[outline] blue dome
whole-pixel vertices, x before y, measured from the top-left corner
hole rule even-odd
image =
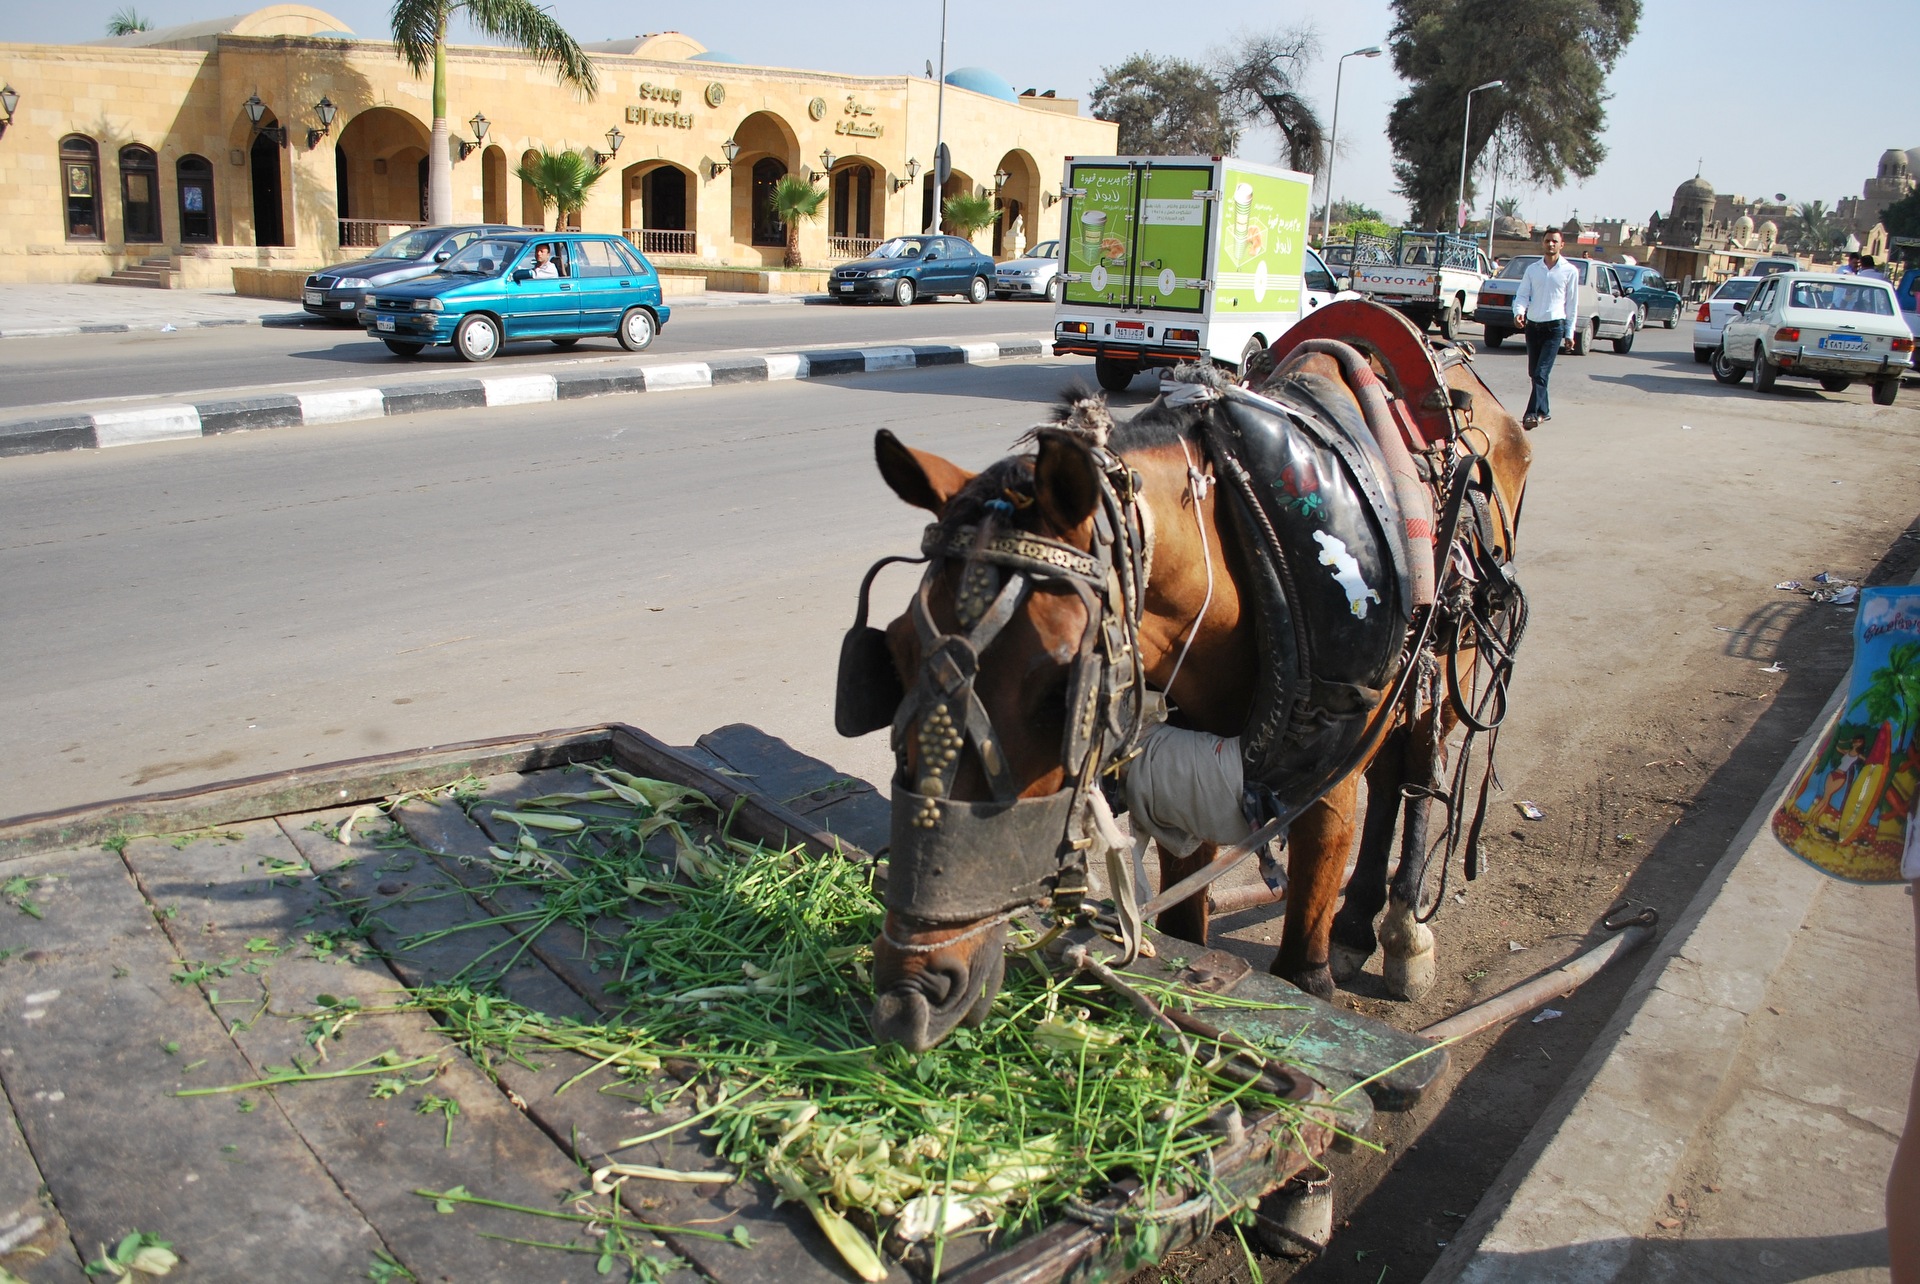
[[[739,64],[743,61],[732,54],[715,50],[708,50],[699,54],[691,56],[688,61],[728,64]]]
[[[1018,102],[1018,95],[1009,82],[993,71],[980,67],[961,67],[947,74],[944,80],[947,84],[1011,102]]]

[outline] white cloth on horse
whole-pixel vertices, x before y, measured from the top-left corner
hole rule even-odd
[[[1127,767],[1125,786],[1129,814],[1135,834],[1146,833],[1176,856],[1186,857],[1205,841],[1229,846],[1244,839],[1253,831],[1242,810],[1243,775],[1239,738],[1223,738],[1199,731],[1184,730],[1162,723],[1147,731],[1139,753]]]

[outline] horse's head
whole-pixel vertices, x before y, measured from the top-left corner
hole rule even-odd
[[[1000,984],[1007,915],[1029,905],[1074,903],[1084,891],[1099,771],[1137,731],[1143,691],[1135,650],[1146,554],[1134,476],[1106,449],[1104,404],[1088,398],[1071,403],[1060,424],[1034,430],[1035,453],[1008,457],[976,475],[879,432],[875,450],[882,477],[901,498],[934,514],[922,543],[929,565],[908,609],[880,635],[857,627],[842,659],[840,729],[851,734],[891,723],[895,768],[885,927],[876,947],[875,1034],[917,1050],[933,1046],[959,1023],[983,1020]]]

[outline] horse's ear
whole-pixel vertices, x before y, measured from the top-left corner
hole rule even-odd
[[[1099,498],[1099,480],[1096,464],[1086,447],[1067,433],[1043,429],[1037,432],[1038,453],[1035,465],[1035,492],[1042,514],[1054,530],[1063,534],[1077,530],[1092,514]]]
[[[943,514],[946,505],[974,475],[938,456],[906,447],[890,430],[882,428],[875,435],[875,456],[880,473],[891,489],[907,503],[929,510],[937,516]]]

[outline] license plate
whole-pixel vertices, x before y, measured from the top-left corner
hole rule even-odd
[[[1144,323],[1130,322],[1118,322],[1115,327],[1117,333],[1131,337],[1138,337],[1144,334]]]
[[[385,316],[377,317],[377,329],[381,331],[390,332],[395,330],[395,322],[394,318]]]
[[[852,292],[855,288],[853,282],[841,283],[838,288],[843,292]]]
[[[324,292],[320,290],[315,290],[309,289],[304,292],[304,303],[318,305],[324,303]]]
[[[1861,352],[1866,350],[1866,344],[1864,339],[1851,336],[1829,336],[1822,339],[1820,346],[1824,351]]]

